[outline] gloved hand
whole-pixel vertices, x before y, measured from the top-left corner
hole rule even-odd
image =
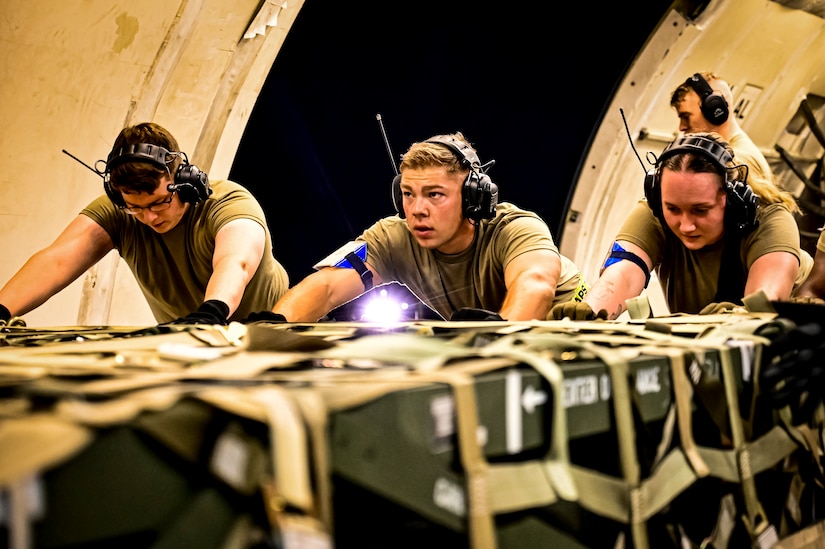
[[[0,326],[14,326],[25,327],[26,323],[22,317],[13,316],[6,306],[0,304]]]
[[[732,312],[736,308],[741,308],[744,306],[729,302],[715,302],[709,304],[699,311],[698,315],[707,315],[718,314],[726,312]]]
[[[594,312],[590,305],[584,302],[571,301],[555,305],[551,310],[552,319],[559,320],[566,318],[573,320],[605,320],[609,317],[607,311],[604,309],[599,310],[598,313]]]
[[[798,326],[790,321],[784,321],[787,326],[784,330],[777,330],[778,334],[767,347],[764,352],[760,376],[760,383],[762,390],[774,407],[790,406],[795,424],[807,421],[822,400],[825,389],[825,327],[821,321],[809,322]]]
[[[457,310],[452,314],[449,320],[452,321],[505,321],[498,313],[484,309],[465,307]]]
[[[241,321],[242,323],[265,322],[277,323],[282,322],[288,322],[286,318],[281,314],[270,311],[262,311],[250,313],[250,315]]]
[[[228,305],[219,300],[207,300],[195,311],[183,317],[171,322],[170,324],[215,324],[226,325],[228,322],[229,309]]]

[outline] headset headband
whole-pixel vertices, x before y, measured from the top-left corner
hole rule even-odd
[[[109,172],[116,167],[127,162],[138,162],[143,161],[164,169],[168,169],[168,164],[172,162],[179,153],[172,153],[167,149],[158,145],[143,143],[137,143],[128,145],[112,150],[107,158],[106,165],[106,171]]]
[[[726,170],[733,164],[733,157],[724,145],[703,136],[685,135],[669,144],[657,160],[657,163],[661,163],[666,159],[677,154],[689,151],[694,151],[699,153],[706,157],[710,158],[720,165],[720,167]]]
[[[480,161],[477,155],[467,143],[459,141],[454,136],[440,135],[436,135],[426,140],[427,143],[432,143],[439,144],[446,147],[451,150],[464,166],[473,170],[477,170],[481,165]]]

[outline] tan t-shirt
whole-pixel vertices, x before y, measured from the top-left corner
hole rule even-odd
[[[210,197],[189,208],[177,226],[167,233],[159,234],[132,216],[120,211],[105,194],[91,202],[81,213],[92,219],[108,233],[120,255],[132,271],[157,321],[163,323],[180,318],[197,309],[203,301],[207,284],[211,276],[216,233],[227,223],[236,219],[253,219],[265,229],[266,239],[263,257],[255,274],[247,286],[238,309],[231,315],[230,320],[242,320],[254,312],[270,310],[288,288],[288,277],[284,267],[273,257],[271,237],[262,208],[250,192],[239,184],[229,181],[211,182],[213,192]]]
[[[569,259],[561,255],[545,222],[535,213],[520,209],[511,203],[499,203],[494,219],[480,221],[473,242],[467,250],[457,254],[447,254],[421,247],[410,232],[404,219],[394,216],[381,219],[361,234],[357,240],[367,241],[367,260],[384,282],[396,281],[407,286],[419,299],[447,320],[458,309],[469,307],[499,312],[506,294],[504,270],[510,261],[519,255],[534,250],[548,250],[559,255],[561,259],[561,272],[553,304],[572,300],[580,281],[580,269]]]
[[[645,201],[641,200],[635,206],[619,231],[616,240],[625,240],[642,248],[650,257],[662,285],[671,312],[695,314],[707,305],[715,301],[725,239],[696,251],[688,250],[669,229],[663,229]],[[798,287],[805,279],[810,271],[813,261],[809,254],[800,249],[798,228],[794,217],[782,204],[773,204],[757,209],[758,227],[742,238],[739,250],[742,269],[739,275],[743,284],[747,279],[749,269],[756,259],[767,253],[782,251],[793,254],[800,262],[800,269],[793,288]]]
[[[734,152],[734,162],[737,164],[744,164],[748,166],[748,181],[752,181],[757,178],[773,185],[773,175],[767,160],[759,149],[746,133],[740,130],[732,135],[728,141],[731,148]]]

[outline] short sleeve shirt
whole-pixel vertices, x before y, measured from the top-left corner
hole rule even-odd
[[[80,212],[97,223],[108,233],[120,255],[129,267],[144,295],[158,323],[173,321],[197,309],[204,300],[206,287],[211,276],[216,235],[223,226],[236,219],[253,219],[265,229],[266,243],[260,265],[246,288],[239,306],[229,320],[242,320],[255,311],[270,310],[288,288],[288,276],[282,265],[273,257],[271,237],[262,208],[250,192],[239,184],[225,180],[211,183],[213,193],[205,200],[190,206],[177,226],[166,233],[160,235],[134,217],[119,210],[105,194],[99,197]]]
[[[367,260],[383,281],[396,281],[406,286],[422,301],[445,318],[449,318],[457,309],[468,307],[497,311],[501,308],[506,292],[504,271],[509,262],[521,254],[535,250],[547,250],[559,255],[561,259],[561,273],[557,287],[554,303],[571,300],[580,282],[580,270],[571,260],[561,255],[545,222],[535,213],[520,209],[511,203],[499,203],[494,219],[481,221],[477,226],[473,242],[469,248],[457,254],[447,254],[421,247],[410,232],[404,219],[394,216],[381,219],[357,238],[367,242]]]
[[[696,314],[705,306],[715,301],[725,239],[696,251],[687,249],[671,231],[663,228],[643,199],[638,202],[625,221],[615,240],[629,241],[642,248],[650,257],[665,292],[670,312]],[[800,249],[798,228],[794,216],[781,204],[772,204],[758,209],[757,215],[758,227],[741,239],[739,251],[742,270],[734,275],[740,277],[743,284],[747,279],[750,266],[761,256],[773,252],[789,252],[800,261],[800,269],[794,287],[798,287],[807,276],[812,264],[811,256]]]

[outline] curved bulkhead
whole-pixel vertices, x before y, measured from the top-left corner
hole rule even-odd
[[[795,195],[804,213],[799,219],[803,247],[813,254],[818,229],[825,221],[819,178],[825,141],[819,128],[825,118],[825,80],[820,62],[825,52],[824,2],[737,0],[715,0],[690,9],[679,7],[679,3],[664,17],[620,83],[580,167],[561,236],[561,251],[579,264],[591,282],[595,280],[604,257],[627,212],[643,197],[644,174],[654,158],[678,133],[678,118],[669,101],[673,90],[695,71],[711,71],[730,82],[734,97],[731,113],[769,160],[777,183]]]

